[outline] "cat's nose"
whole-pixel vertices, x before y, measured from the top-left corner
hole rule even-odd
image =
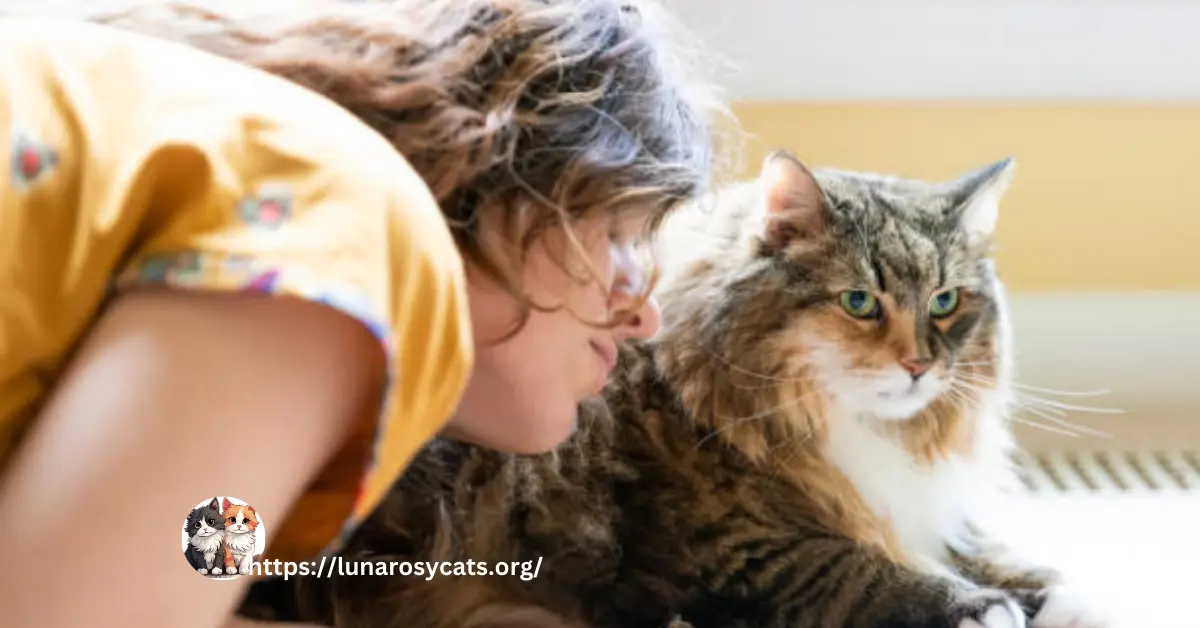
[[[932,358],[901,358],[899,361],[902,367],[910,374],[915,382],[930,369],[933,363]]]

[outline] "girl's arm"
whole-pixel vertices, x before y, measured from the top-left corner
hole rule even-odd
[[[330,309],[294,299],[140,291],[120,296],[86,338],[5,474],[0,490],[0,602],[6,626],[38,628],[52,626],[216,628],[226,624],[248,581],[208,581],[188,566],[180,545],[183,523],[194,504],[218,494],[245,499],[263,514],[268,533],[344,439],[356,420],[376,408],[385,370],[380,345],[361,324]]]

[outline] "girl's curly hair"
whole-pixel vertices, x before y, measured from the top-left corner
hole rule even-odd
[[[464,258],[507,289],[526,306],[518,330],[534,305],[519,285],[520,265],[538,233],[551,226],[564,227],[578,249],[571,225],[582,218],[599,214],[641,213],[650,232],[671,209],[701,194],[714,168],[726,111],[707,82],[695,77],[683,63],[683,49],[669,43],[662,13],[648,0],[237,0],[223,7],[211,0],[157,0],[90,15],[89,19],[177,40],[265,70],[311,88],[343,106],[386,137],[409,160],[436,196]],[[484,212],[498,212],[521,253],[505,261],[482,246],[478,224]]]

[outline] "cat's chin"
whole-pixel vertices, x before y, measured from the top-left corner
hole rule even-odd
[[[909,394],[900,396],[887,396],[877,395],[870,399],[858,398],[851,402],[836,403],[842,414],[856,417],[860,419],[890,422],[901,422],[909,420],[916,416],[931,403],[931,398],[925,395]]]
[[[911,384],[907,379],[893,378],[876,381],[866,385],[835,387],[834,401],[844,413],[857,416],[861,418],[885,421],[905,421],[911,419],[931,404],[943,389],[941,383],[933,379],[923,381],[918,384]]]
[[[870,418],[885,421],[905,421],[912,418],[929,405],[932,400],[930,395],[915,392],[898,395],[879,394],[874,403],[868,405],[859,413]]]

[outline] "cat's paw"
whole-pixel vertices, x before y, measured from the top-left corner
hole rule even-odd
[[[211,573],[213,574],[211,575],[222,575],[223,573],[222,569],[220,568],[213,568]]]
[[[249,575],[250,573],[250,569],[248,565],[243,565],[238,569],[238,573],[242,575]]]
[[[1109,613],[1100,605],[1095,603],[1093,599],[1082,591],[1068,586],[1056,586],[1049,589],[1044,602],[1030,623],[1030,628],[1110,628],[1113,624]]]
[[[992,589],[983,589],[969,593],[961,598],[952,606],[950,614],[952,619],[951,625],[957,628],[1026,628],[1025,615],[1015,600],[1003,591]]]
[[[199,568],[198,570],[197,568],[197,572],[202,575],[206,575],[210,572],[205,568]]]

